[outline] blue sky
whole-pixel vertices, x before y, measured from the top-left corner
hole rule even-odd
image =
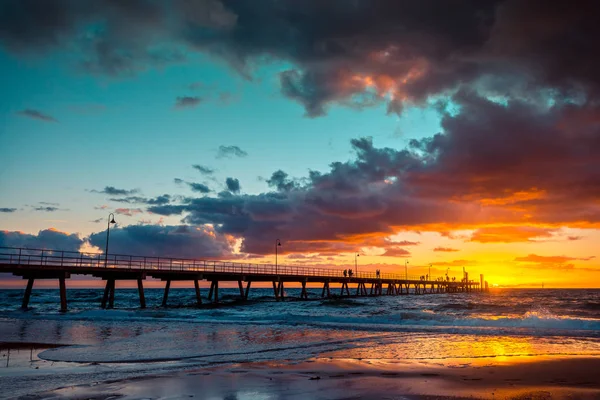
[[[114,252],[261,261],[271,261],[275,237],[283,240],[282,255],[287,263],[326,266],[350,264],[356,251],[371,270],[395,271],[407,257],[416,271],[435,260],[438,275],[451,268],[473,267],[501,285],[535,285],[550,274],[558,285],[581,286],[600,282],[597,240],[600,236],[600,210],[598,204],[600,138],[600,58],[588,56],[597,53],[597,5],[590,3],[576,8],[542,7],[535,2],[434,2],[289,0],[169,2],[142,0],[131,2],[40,1],[0,0],[0,181],[0,246],[42,246],[77,250],[89,244],[102,251],[108,212],[115,212],[118,223],[110,244]],[[239,180],[241,191],[232,186],[225,193],[227,177]],[[216,171],[208,176],[193,168],[196,163]],[[229,157],[218,157],[227,148]]]
[[[255,70],[250,81],[223,63],[208,57],[197,56],[193,63],[173,65],[121,77],[102,77],[81,73],[59,55],[45,59],[19,59],[0,51],[0,63],[7,90],[1,104],[3,145],[0,152],[4,164],[0,172],[0,204],[4,207],[24,208],[22,213],[3,216],[5,228],[33,233],[50,226],[87,234],[99,227],[89,222],[107,213],[93,208],[107,203],[104,195],[90,192],[108,186],[140,190],[146,197],[168,193],[191,194],[188,187],[173,183],[174,178],[206,183],[216,192],[223,190],[226,176],[239,179],[244,193],[259,193],[269,189],[264,180],[279,168],[294,177],[306,177],[309,170],[327,170],[331,161],[345,161],[352,158],[350,139],[371,135],[378,146],[403,147],[409,138],[428,136],[439,131],[439,115],[430,107],[411,107],[400,117],[386,114],[384,105],[359,111],[348,107],[332,105],[326,118],[307,118],[300,104],[285,100],[279,91],[277,73],[289,67],[286,63],[273,63]],[[245,157],[216,158],[220,145],[239,147],[249,154]],[[203,99],[196,107],[175,108],[176,97],[194,95]],[[19,114],[24,109],[42,110],[58,122],[46,122]],[[32,210],[26,205],[39,206],[38,202],[58,203],[60,210],[51,214]],[[213,180],[206,179],[192,167],[196,163],[216,169]],[[123,217],[127,222],[136,223],[135,219]]]

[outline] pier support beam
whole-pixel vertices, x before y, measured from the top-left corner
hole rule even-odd
[[[282,281],[280,281],[278,286],[279,296],[281,301],[284,301],[284,282]]]
[[[277,282],[273,281],[272,284],[273,284],[273,288],[276,301],[279,301],[279,294]]]
[[[60,311],[62,312],[66,312],[67,310],[66,286],[65,277],[64,277],[59,278],[60,295],[61,307]]]
[[[144,290],[143,283],[141,278],[138,278],[137,281],[138,290],[140,302],[140,308],[144,309],[145,307],[146,309],[146,304]]]
[[[327,292],[327,296],[328,298],[332,296],[330,296],[330,291],[329,282],[327,281],[325,281],[324,284],[321,297],[324,298],[325,296],[325,292]]]
[[[210,291],[209,298],[212,298],[212,302],[215,304],[218,304],[219,300],[218,288],[219,282],[220,281],[212,281]]]
[[[302,281],[301,283],[302,285],[302,289],[300,298],[303,299],[308,299],[308,297],[306,289],[306,281]]]
[[[242,300],[245,300],[245,297],[243,285],[241,280],[238,280],[238,282],[239,292]]]
[[[202,304],[200,288],[198,279],[195,279],[194,282],[196,297],[198,307],[199,306]]]
[[[346,295],[349,296],[350,296],[350,294],[348,286],[348,282],[343,282],[342,284],[340,296],[344,296],[344,292],[346,292]]]
[[[110,282],[108,303],[108,307],[109,309],[113,309],[114,308],[115,288],[116,284],[115,279],[111,279]]]
[[[248,298],[249,292],[251,285],[251,281],[248,281],[246,287],[244,298],[246,301]]]
[[[166,281],[163,298],[162,305],[164,307],[166,307],[171,283],[171,281],[170,279]]]
[[[107,306],[108,297],[110,289],[110,280],[106,280],[106,283],[104,292],[101,304],[101,308],[105,309]]]
[[[25,291],[21,308],[24,310],[27,310],[33,286],[35,279],[33,278],[29,278],[28,281],[27,286]]]

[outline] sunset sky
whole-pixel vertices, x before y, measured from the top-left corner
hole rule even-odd
[[[158,1],[0,0],[0,246],[70,250],[104,248],[108,213],[114,212],[118,225],[111,233],[111,253],[236,260],[240,262],[274,262],[274,241],[281,238],[280,263],[338,268],[353,267],[355,252],[360,252],[359,269],[403,273],[406,258],[411,274],[425,274],[432,263],[432,275],[462,276],[463,266],[477,279],[481,272],[492,285],[534,287],[600,287],[600,33],[595,2],[582,1],[576,9],[566,2],[522,1],[425,1],[412,2],[359,0]],[[13,277],[3,276],[2,286],[15,284]]]

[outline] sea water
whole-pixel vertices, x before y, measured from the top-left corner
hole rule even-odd
[[[69,312],[59,313],[59,290],[33,289],[29,311],[19,311],[23,290],[0,290],[0,342],[42,343],[66,345],[43,351],[39,356],[43,360],[72,363],[108,363],[112,368],[91,371],[85,370],[60,375],[61,383],[85,383],[92,379],[111,379],[227,363],[279,360],[294,362],[318,358],[390,360],[443,360],[467,358],[559,355],[600,356],[600,289],[499,289],[486,293],[461,293],[320,299],[321,289],[309,289],[309,301],[300,300],[300,289],[286,289],[286,301],[275,302],[272,289],[251,289],[248,301],[240,302],[238,289],[220,289],[221,304],[197,307],[193,289],[171,289],[167,308],[160,307],[163,291],[159,289],[146,289],[147,309],[140,309],[137,289],[116,289],[115,310],[101,310],[102,289],[68,289]],[[52,388],[56,384],[57,374],[51,374],[35,381],[42,387]],[[11,385],[26,391],[29,377],[12,378]],[[5,382],[0,371],[0,387]]]

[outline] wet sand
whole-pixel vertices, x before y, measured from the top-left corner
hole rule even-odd
[[[276,362],[244,363],[183,371],[174,373],[74,386],[68,386],[27,398],[105,399],[109,398],[140,399],[144,398],[163,399],[195,398],[202,399],[398,399],[470,398],[497,399],[600,399],[600,357],[499,357],[483,359],[460,359],[407,361],[339,359],[320,358],[299,363]]]

